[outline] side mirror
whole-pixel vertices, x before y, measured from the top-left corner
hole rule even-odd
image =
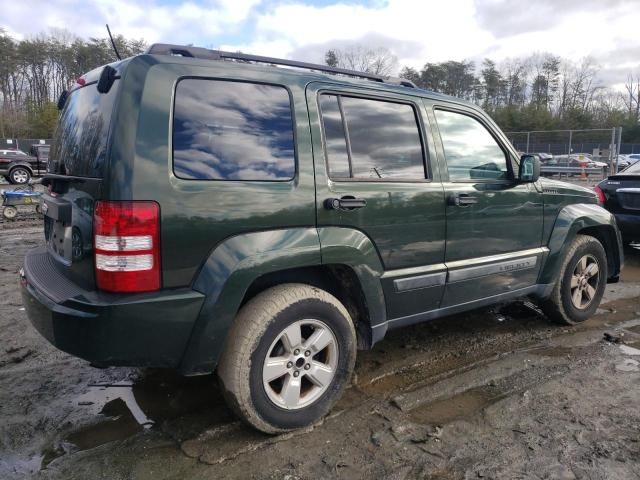
[[[520,164],[519,169],[519,181],[522,183],[534,183],[539,179],[540,175],[541,167],[541,163],[538,157],[534,155],[526,154],[521,156]]]

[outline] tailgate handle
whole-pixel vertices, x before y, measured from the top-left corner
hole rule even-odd
[[[59,221],[67,225],[71,224],[72,214],[72,206],[69,201],[56,198],[46,193],[45,192],[42,196],[43,203],[47,206],[44,209],[45,215],[55,221]]]
[[[359,209],[365,207],[367,203],[365,199],[361,199],[350,196],[344,196],[340,198],[329,198],[324,201],[324,207],[329,210],[352,210]]]

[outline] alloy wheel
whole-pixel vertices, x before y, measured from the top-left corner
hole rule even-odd
[[[280,332],[270,347],[263,364],[263,386],[268,397],[273,403],[282,408],[292,410],[303,408],[318,400],[330,385],[335,376],[338,363],[338,343],[334,333],[324,322],[313,319],[305,319],[293,323]]]
[[[13,181],[17,184],[23,184],[27,182],[29,178],[29,175],[27,171],[23,169],[16,169],[11,173],[11,177]]]
[[[588,254],[580,258],[575,267],[571,279],[570,291],[571,293],[571,300],[574,307],[581,310],[588,308],[591,304],[596,295],[600,279],[599,266],[594,256]]]

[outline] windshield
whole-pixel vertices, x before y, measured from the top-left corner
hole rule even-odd
[[[100,94],[97,90],[95,82],[72,92],[60,117],[52,145],[50,156],[52,168],[50,173],[60,173],[77,176],[96,177],[102,177],[107,149],[107,140],[110,122],[117,91],[117,80],[107,94]]]

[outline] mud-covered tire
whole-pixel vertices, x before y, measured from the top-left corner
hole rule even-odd
[[[541,303],[541,308],[548,317],[557,322],[566,325],[575,325],[589,319],[595,312],[599,305],[605,290],[608,272],[606,254],[602,245],[596,238],[585,235],[577,235],[569,248],[561,267],[558,278],[550,296]],[[576,274],[579,262],[586,257],[591,263],[597,263],[598,273],[597,283],[592,284],[594,293],[590,301],[582,308],[578,308],[574,300],[575,286],[572,294],[572,277],[580,278]],[[580,299],[584,301],[584,296],[580,295]]]
[[[308,285],[291,283],[273,287],[262,292],[248,302],[239,312],[228,334],[225,346],[217,371],[228,404],[243,420],[257,429],[270,434],[285,432],[311,425],[324,417],[340,397],[352,374],[356,356],[356,334],[352,320],[346,309],[334,296],[323,290]],[[335,366],[331,378],[322,389],[308,379],[311,386],[307,391],[320,395],[309,404],[299,403],[300,407],[284,408],[276,403],[272,387],[265,379],[265,365],[267,361],[292,357],[294,348],[281,341],[286,329],[300,325],[302,347],[298,359],[300,368],[296,377],[302,382],[304,376],[313,372],[305,372],[307,361],[315,369],[315,362],[328,358],[328,347],[305,358],[306,346],[310,344],[313,333],[325,330],[332,340],[331,349]],[[292,382],[296,367],[294,358],[292,374],[288,372],[274,382],[282,380],[283,390],[286,382]],[[305,326],[303,322],[314,322],[321,327],[317,330]],[[289,362],[283,362],[287,365],[279,368],[289,368]]]

